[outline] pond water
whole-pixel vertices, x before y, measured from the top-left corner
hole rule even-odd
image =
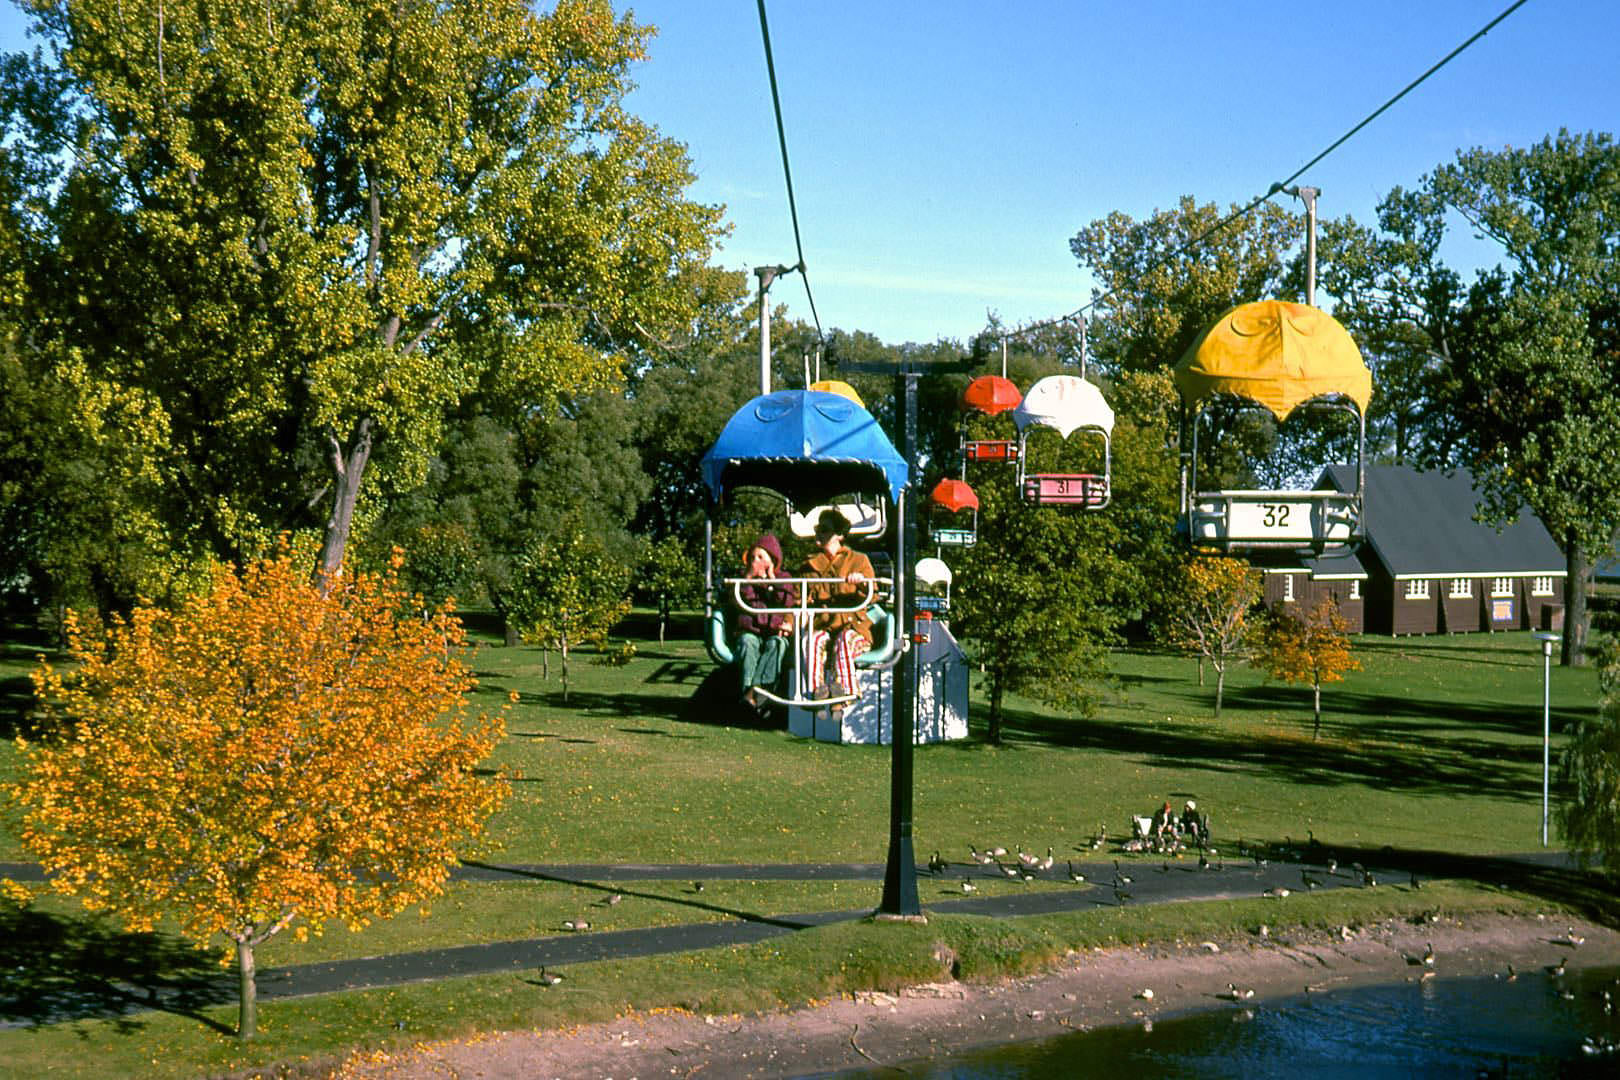
[[[1444,979],[1310,995],[1249,1008],[1236,1007],[1153,1023],[1151,1030],[1137,1027],[1078,1033],[1053,1040],[989,1048],[955,1058],[909,1063],[903,1074],[928,1080],[999,1080],[1003,1078],[1069,1078],[1098,1075],[1143,1080],[1174,1077],[1485,1077],[1620,1077],[1620,1050],[1595,1053],[1582,1045],[1589,1040],[1620,1040],[1620,1012],[1605,1013],[1605,989],[1620,1009],[1620,969],[1574,970],[1558,981],[1537,970],[1511,981],[1497,978]],[[838,1072],[838,1079],[897,1074],[890,1069]]]

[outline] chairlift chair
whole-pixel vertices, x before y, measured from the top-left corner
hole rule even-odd
[[[946,477],[937,484],[929,495],[929,536],[935,544],[941,546],[966,547],[976,544],[979,501],[972,487],[962,480]],[[962,524],[962,515],[965,510],[971,513],[965,529]]]
[[[925,557],[917,560],[914,569],[915,590],[913,603],[919,612],[941,615],[948,614],[950,609],[950,595],[953,576],[949,566],[937,557]]]
[[[1220,554],[1275,550],[1305,551],[1317,554],[1345,549],[1359,543],[1365,536],[1363,515],[1365,412],[1372,394],[1371,375],[1349,333],[1333,317],[1309,305],[1271,300],[1241,305],[1223,315],[1194,342],[1172,373],[1183,400],[1180,527],[1196,552]],[[1269,411],[1281,422],[1300,407],[1349,411],[1356,419],[1355,490],[1346,494],[1335,490],[1201,490],[1198,471],[1200,431],[1214,404],[1224,401]]]
[[[873,647],[854,660],[858,669],[885,669],[897,662],[902,648],[898,620],[883,604],[901,607],[905,583],[884,576],[868,581],[864,596],[849,607],[810,607],[810,586],[832,583],[834,579],[795,577],[776,580],[796,589],[797,604],[782,608],[760,608],[743,604],[740,590],[748,578],[717,576],[713,548],[714,522],[721,511],[740,491],[762,491],[781,499],[795,535],[812,535],[816,517],[825,509],[836,506],[852,523],[851,533],[874,541],[892,537],[895,543],[894,562],[899,563],[899,540],[904,527],[901,492],[909,480],[909,467],[865,409],[843,394],[814,390],[784,390],[754,398],[735,413],[701,463],[703,478],[711,497],[705,527],[705,643],[712,659],[723,666],[735,661],[726,630],[726,600],[754,613],[791,615],[794,627],[793,680],[784,695],[763,687],[755,692],[779,704],[818,708],[847,703],[859,696],[852,692],[841,697],[811,698],[805,670],[809,632],[817,613],[864,610],[873,626]],[[888,529],[892,507],[895,529]],[[798,505],[814,508],[796,513]]]
[[[1096,386],[1075,375],[1051,375],[1036,381],[1014,412],[1014,420],[1019,432],[1017,486],[1024,501],[1034,505],[1077,506],[1086,510],[1100,510],[1111,502],[1111,434],[1114,423],[1114,413]],[[1064,440],[1077,431],[1100,435],[1103,446],[1103,469],[1102,473],[1038,473],[1029,470],[1028,439],[1036,429],[1055,429]]]
[[[962,397],[962,406],[965,412],[977,411],[991,417],[1016,408],[1022,400],[1022,396],[1013,382],[1002,375],[983,375],[972,380],[964,391]],[[1013,463],[1020,458],[1020,445],[1017,440],[997,439],[968,439],[964,426],[961,442],[961,451],[964,464],[969,462],[980,463],[990,462]]]

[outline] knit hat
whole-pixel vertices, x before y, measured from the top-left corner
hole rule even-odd
[[[763,549],[771,557],[774,566],[781,567],[783,559],[782,551],[777,537],[771,533],[765,533],[757,539],[750,549],[757,548]]]

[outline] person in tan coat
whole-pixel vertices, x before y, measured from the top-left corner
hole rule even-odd
[[[863,610],[815,612],[807,646],[807,670],[815,685],[815,697],[838,697],[859,693],[854,659],[870,649],[873,634],[871,621]],[[875,576],[872,564],[865,554],[844,546],[850,527],[848,519],[836,509],[825,510],[818,519],[815,534],[819,550],[808,559],[802,571],[803,577],[839,579],[807,586],[811,609],[819,607],[853,608],[868,598],[868,584]]]

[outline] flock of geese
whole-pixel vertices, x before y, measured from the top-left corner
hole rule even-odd
[[[1303,864],[1300,871],[1301,887],[1308,892],[1343,878],[1369,889],[1379,884],[1375,873],[1356,861],[1344,866],[1311,835],[1307,848],[1300,848],[1292,842],[1255,846],[1240,839],[1237,852],[1246,860],[1251,860],[1256,872],[1265,871],[1273,860]],[[1018,848],[1012,853],[1000,845],[989,845],[982,851],[970,845],[968,864],[988,874],[991,866],[1000,877],[1027,883],[1050,876],[1058,865],[1053,846],[1048,846],[1044,856]],[[1114,857],[1112,879],[1095,883],[1112,890],[1116,904],[1123,904],[1133,896],[1128,887],[1136,880]],[[1581,1050],[1589,1056],[1620,1055],[1620,1040],[1606,1035],[1586,1035]],[[1566,953],[1543,970],[1562,998],[1572,1000],[1576,996],[1565,984],[1570,956]],[[1421,970],[1418,978],[1423,981],[1437,975],[1437,958],[1431,941],[1420,954],[1403,954],[1408,965]],[[1216,998],[1236,1003],[1252,1001],[1256,990],[1229,982]],[[1199,849],[1198,870],[1218,871],[1226,868],[1216,848]],[[1572,925],[1560,936],[1550,939],[1550,944],[1572,951],[1586,942]],[[935,850],[927,862],[928,873],[937,877],[951,873],[954,865]],[[542,964],[534,981],[541,987],[556,987],[564,981],[564,976]],[[1273,883],[1261,893],[1264,898],[1283,900],[1295,890]],[[1606,986],[1598,992],[1604,1016],[1612,1016],[1614,991]],[[561,922],[562,929],[569,932],[589,931],[591,923],[582,917]],[[1074,884],[1086,884],[1087,877],[1065,858],[1065,877]],[[1106,827],[1101,827],[1091,840],[1088,850],[1101,851],[1107,843]],[[960,892],[970,895],[978,890],[971,872],[961,879]],[[613,892],[598,902],[600,906],[617,906],[624,896]],[[1513,983],[1520,975],[1509,962],[1505,974],[1496,976]],[[1418,875],[1410,873],[1406,884],[1414,891],[1423,888]],[[1151,1001],[1154,992],[1145,989],[1136,997]],[[692,882],[691,893],[702,893],[703,882]],[[1167,858],[1160,870],[1171,869]]]

